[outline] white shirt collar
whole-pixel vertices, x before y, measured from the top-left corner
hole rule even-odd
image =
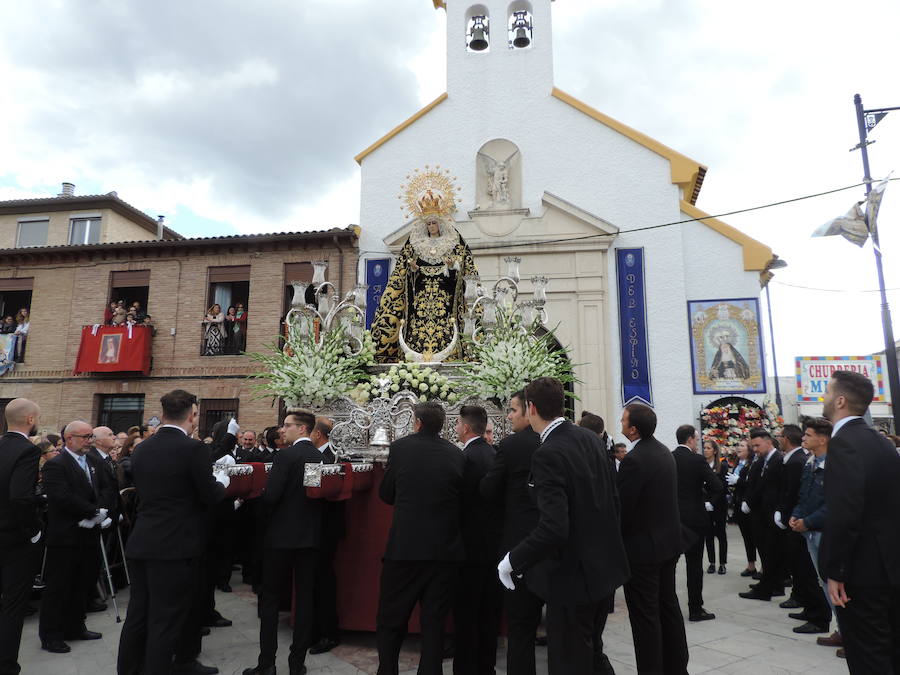
[[[772,456],[777,450],[777,448],[773,447],[765,456],[764,458],[763,458],[766,463],[770,460]]]
[[[297,439],[294,443],[295,445],[301,442],[306,441],[310,442],[311,444],[311,439],[308,437],[304,437]]]
[[[860,416],[849,416],[844,418],[843,418],[834,424],[832,432],[832,437],[834,437],[843,426],[850,421],[863,418]]]
[[[100,454],[101,458],[105,460],[109,457],[108,453],[99,448],[95,447],[94,449]]]
[[[326,441],[321,447],[317,448],[322,454],[330,447],[330,442]]]
[[[179,426],[171,424],[164,424],[159,427],[159,429],[164,428],[172,428],[177,429],[187,436],[188,435],[186,431],[182,428]]]
[[[639,438],[632,440],[628,440],[625,445],[626,445],[626,454],[630,452],[634,447],[641,439],[640,436]]]
[[[540,442],[543,443],[546,439],[549,434],[556,428],[565,421],[565,417],[557,417],[549,423],[545,429],[541,432],[540,437]]]
[[[463,448],[464,451],[473,441],[483,437],[480,436],[474,436],[464,443]]]
[[[792,449],[791,451],[784,453],[783,458],[784,463],[788,463],[787,462],[793,454],[799,450],[802,452],[802,450],[800,446],[797,447]]]
[[[16,433],[21,435],[27,439],[29,439],[28,435],[22,432],[13,430],[10,430],[11,433]]]
[[[81,458],[84,456],[79,455],[72,451],[67,447],[64,448],[64,449],[77,463],[81,464]]]

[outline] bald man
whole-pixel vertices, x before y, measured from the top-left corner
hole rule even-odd
[[[40,451],[28,438],[39,423],[40,409],[34,402],[19,397],[6,405],[5,414],[8,431],[0,439],[0,597],[0,673],[17,673],[21,670],[17,661],[23,623],[33,575],[34,546],[41,536],[38,503],[35,499]]]
[[[110,456],[117,443],[117,437],[109,427],[103,426],[93,428],[93,441],[86,454],[89,460],[93,462],[95,466],[102,470],[103,486],[100,491],[109,500],[102,505],[107,508],[114,523],[117,522],[118,508],[118,485],[116,469]]]
[[[53,653],[68,653],[71,649],[65,640],[94,640],[103,637],[100,633],[88,630],[85,624],[87,602],[91,587],[97,582],[100,566],[99,538],[101,527],[109,526],[108,509],[102,505],[108,502],[108,497],[101,497],[104,483],[97,466],[85,456],[93,436],[92,426],[82,421],[73,421],[63,429],[64,449],[58,456],[46,462],[43,468],[43,485],[48,504],[47,553],[45,569],[46,588],[42,600],[39,627],[42,648]]]

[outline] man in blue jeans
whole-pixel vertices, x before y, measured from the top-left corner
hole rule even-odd
[[[819,583],[823,590],[824,597],[833,615],[834,609],[828,596],[827,590],[819,572],[819,548],[826,517],[826,509],[824,491],[824,481],[826,454],[832,431],[832,423],[823,418],[817,418],[807,422],[803,438],[803,446],[813,454],[803,469],[798,501],[789,521],[790,528],[804,537]],[[818,643],[827,646],[841,646],[839,630],[827,638],[820,638]],[[803,611],[789,615],[793,618],[807,619]]]

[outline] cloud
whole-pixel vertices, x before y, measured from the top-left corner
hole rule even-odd
[[[7,14],[0,30],[0,70],[8,91],[17,91],[16,111],[0,111],[0,124],[9,131],[0,137],[0,155],[15,158],[17,183],[24,188],[66,180],[89,183],[99,180],[148,211],[194,190],[193,210],[217,219],[231,211],[239,221],[273,229],[301,206],[316,202],[354,175],[353,155],[418,108],[418,77],[410,66],[439,28],[433,8],[422,0],[393,0],[389,6],[360,0],[276,0],[262,4],[232,0],[192,2],[107,2],[92,3],[27,3]]]

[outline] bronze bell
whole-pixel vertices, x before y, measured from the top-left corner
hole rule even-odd
[[[482,51],[488,48],[489,44],[487,38],[487,33],[485,29],[480,27],[475,27],[472,32],[472,38],[469,43],[469,48],[474,51]]]
[[[525,27],[516,28],[515,37],[513,41],[513,46],[516,48],[524,48],[530,46],[531,40]]]

